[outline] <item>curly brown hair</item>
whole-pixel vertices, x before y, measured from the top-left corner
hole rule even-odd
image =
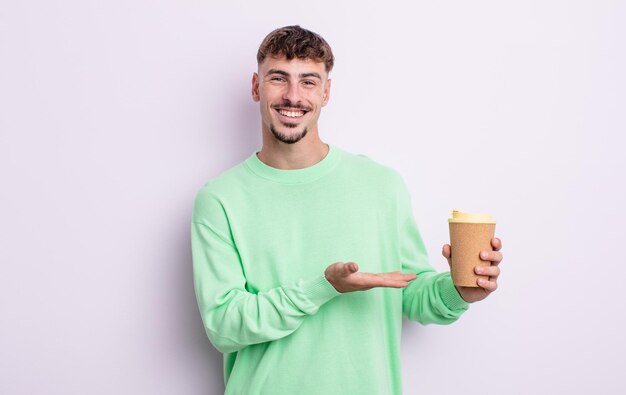
[[[266,36],[259,48],[257,55],[257,61],[259,65],[264,61],[267,56],[278,57],[285,56],[289,61],[295,58],[302,59],[309,59],[324,63],[327,74],[332,70],[334,63],[334,57],[330,46],[321,36],[298,25],[294,25],[276,29]]]

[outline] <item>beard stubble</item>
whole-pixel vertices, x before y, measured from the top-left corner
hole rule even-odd
[[[308,129],[305,127],[302,132],[294,135],[287,135],[280,132],[276,130],[275,126],[272,123],[270,126],[270,130],[275,138],[280,141],[287,144],[292,144],[296,143],[306,136]],[[289,128],[295,128],[299,125],[295,124],[283,123],[283,125]]]

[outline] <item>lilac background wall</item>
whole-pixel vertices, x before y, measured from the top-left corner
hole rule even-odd
[[[258,43],[274,27],[297,23],[322,34],[333,46],[337,59],[330,104],[322,114],[321,139],[399,169],[411,188],[415,213],[436,268],[447,269],[439,248],[448,240],[446,220],[452,208],[493,214],[499,222],[497,232],[505,243],[500,290],[449,328],[405,323],[402,359],[406,394],[554,394],[625,393],[622,357],[626,351],[623,314],[625,263],[623,252],[626,108],[625,1],[609,1],[285,2],[131,1],[5,1],[0,8],[0,381],[2,394],[222,394],[221,358],[205,337],[193,292],[188,226],[195,192],[208,180],[260,148],[259,115],[248,94]]]

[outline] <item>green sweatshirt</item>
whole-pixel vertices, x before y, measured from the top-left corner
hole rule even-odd
[[[206,184],[196,197],[191,226],[194,282],[198,304],[207,335],[213,345],[224,354],[224,375],[226,394],[261,395],[401,394],[400,340],[403,315],[424,324],[446,324],[454,322],[468,307],[454,287],[448,272],[438,273],[429,265],[426,250],[414,219],[408,190],[398,172],[361,155],[352,154],[330,144],[330,152],[319,162],[305,169],[283,170],[271,167],[259,160],[255,152],[243,162],[227,170]],[[338,261],[358,263],[362,272],[384,272],[399,271],[418,274],[406,289],[381,288],[341,294],[324,278],[325,267]]]

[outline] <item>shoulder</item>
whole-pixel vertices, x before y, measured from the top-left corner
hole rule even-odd
[[[245,193],[245,187],[249,182],[249,173],[245,166],[245,161],[243,161],[227,169],[211,179],[207,181],[200,187],[195,196],[193,212],[193,221],[200,221],[207,218],[213,218],[225,215],[224,203],[234,195]]]
[[[405,184],[400,173],[389,165],[381,161],[374,159],[368,155],[360,153],[351,153],[344,151],[345,168],[353,174],[355,174],[365,178],[371,182],[380,184],[382,183],[396,187],[401,187]]]

